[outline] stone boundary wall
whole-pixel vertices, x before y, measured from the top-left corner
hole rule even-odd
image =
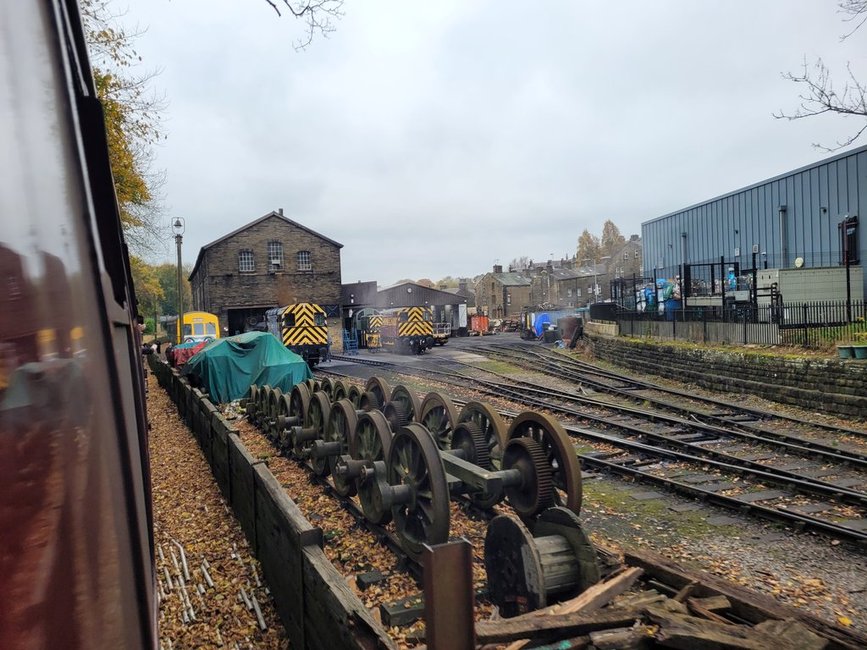
[[[310,524],[268,468],[266,462],[255,460],[245,448],[236,430],[202,393],[154,355],[148,355],[148,363],[159,383],[169,394],[202,449],[221,492],[231,506],[254,553],[261,563],[264,575],[293,648],[308,648],[326,650],[341,648],[364,650],[396,649],[395,643],[369,613],[325,555],[321,529]]]
[[[673,345],[660,341],[591,335],[588,339],[597,358],[640,372],[694,384],[704,388],[736,394],[750,394],[781,403],[830,414],[867,418],[867,362],[774,355],[762,351],[738,350],[731,351]]]

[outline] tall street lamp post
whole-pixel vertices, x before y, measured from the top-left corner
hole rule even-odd
[[[183,306],[182,261],[182,242],[185,229],[185,223],[183,219],[179,217],[174,220],[172,227],[174,235],[177,249],[177,303],[178,311],[177,330],[178,344],[182,343],[183,333],[183,315],[184,311]]]

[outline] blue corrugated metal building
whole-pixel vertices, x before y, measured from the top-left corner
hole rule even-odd
[[[645,275],[672,278],[680,272],[681,265],[719,262],[722,256],[727,263],[740,262],[741,269],[752,267],[752,251],[757,250],[757,267],[792,268],[797,258],[803,258],[805,267],[827,267],[844,264],[843,247],[849,245],[851,266],[861,263],[867,271],[867,239],[860,234],[859,222],[867,210],[867,145],[819,162],[649,221],[642,224]],[[839,225],[848,219],[848,237],[845,243]]]

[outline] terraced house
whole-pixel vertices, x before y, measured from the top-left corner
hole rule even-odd
[[[341,293],[341,277],[340,254],[341,244],[285,216],[279,208],[225,235],[201,248],[190,277],[194,308],[216,314],[225,333],[234,334],[251,330],[264,320],[266,309],[298,302],[313,302],[321,305],[329,316],[339,321]]]

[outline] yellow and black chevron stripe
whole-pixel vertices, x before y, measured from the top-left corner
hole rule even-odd
[[[421,307],[411,307],[400,310],[399,316],[398,335],[402,337],[407,336],[419,336],[432,335],[433,331],[431,321],[430,312],[427,308]],[[401,318],[405,314],[407,318]]]
[[[283,323],[282,332],[283,344],[288,347],[307,345],[327,345],[327,323],[325,317],[325,312],[319,305],[311,303],[299,303],[286,306],[281,315]]]
[[[382,327],[383,323],[383,316],[379,314],[375,314],[368,318],[368,330],[372,332],[378,331]]]

